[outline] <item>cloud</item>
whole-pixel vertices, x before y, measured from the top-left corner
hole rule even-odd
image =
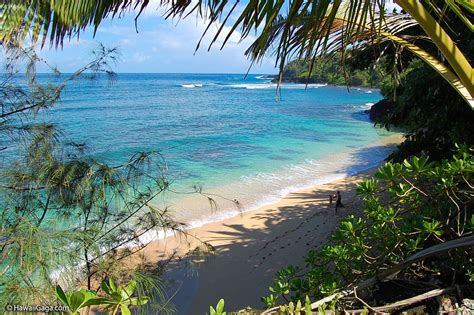
[[[119,72],[181,72],[206,73],[210,72],[227,73],[245,73],[250,65],[250,61],[245,57],[244,52],[253,41],[254,37],[250,36],[241,41],[241,35],[237,30],[232,34],[223,50],[219,50],[225,37],[230,30],[230,26],[224,26],[222,33],[209,52],[207,49],[220,25],[219,22],[211,27],[201,43],[200,49],[196,52],[196,46],[205,30],[209,20],[192,16],[182,20],[163,20],[164,8],[159,7],[156,1],[152,1],[150,6],[143,12],[138,21],[138,34],[135,28],[134,18],[138,12],[128,13],[120,19],[106,19],[101,23],[94,39],[91,28],[83,32],[79,40],[65,41],[63,50],[43,49],[41,55],[55,64],[63,71],[69,72],[75,70],[92,57],[90,53],[97,43],[100,42],[107,46],[118,47],[121,52],[121,59],[115,69]],[[274,73],[273,60],[270,58],[265,60],[262,67],[255,66],[252,72],[265,73]]]
[[[73,39],[64,43],[64,48],[57,51],[46,44],[40,54],[64,71],[73,71],[90,59],[91,51],[99,41],[107,46],[117,47],[121,50],[122,60],[115,69],[120,72],[236,72],[245,73],[250,65],[250,61],[245,57],[244,52],[251,44],[255,40],[255,36],[250,35],[243,39],[238,29],[232,33],[224,48],[220,50],[222,44],[238,14],[244,8],[246,4],[239,4],[235,12],[229,19],[228,24],[223,27],[221,34],[209,52],[208,47],[221,24],[218,22],[211,26],[201,43],[199,50],[195,51],[197,45],[210,20],[192,15],[183,20],[175,19],[164,20],[165,8],[160,6],[159,0],[152,0],[138,20],[138,34],[135,25],[135,18],[138,12],[136,11],[125,14],[120,18],[103,20],[94,39],[91,27],[82,33],[79,40]],[[276,71],[274,67],[274,58],[270,56],[263,59],[262,65],[253,66],[253,72],[266,73],[272,73]],[[391,1],[386,1],[387,8],[390,10],[397,6]]]
[[[135,29],[130,26],[122,26],[111,24],[113,25],[107,26],[100,26],[97,31],[98,34],[108,34],[118,36],[128,36],[136,32]]]

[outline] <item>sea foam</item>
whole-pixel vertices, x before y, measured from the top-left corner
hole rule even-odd
[[[393,150],[394,146],[380,146],[377,142],[362,148],[370,158],[359,160],[355,157],[357,150],[346,150],[331,154],[322,159],[314,160],[309,158],[300,164],[289,164],[278,171],[270,173],[260,172],[240,177],[233,182],[203,191],[216,197],[217,209],[212,210],[207,199],[199,195],[184,198],[174,202],[171,208],[176,215],[178,220],[186,222],[186,229],[197,228],[209,223],[216,222],[231,218],[244,212],[251,211],[279,201],[292,193],[318,185],[329,183],[361,172],[376,166]],[[151,232],[142,237],[144,241],[156,240],[171,235],[172,231]],[[236,207],[232,200],[239,200],[240,208]],[[193,209],[192,214],[187,210]]]
[[[186,88],[190,88],[203,87],[203,84],[182,84],[181,87]]]

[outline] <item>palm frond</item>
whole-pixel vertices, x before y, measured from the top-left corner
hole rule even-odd
[[[474,93],[474,70],[444,28],[449,29],[450,20],[446,18],[447,9],[451,11],[472,31],[471,15],[474,10],[472,2],[464,0],[453,0],[437,1],[399,0],[395,1],[413,18],[405,21],[398,17],[388,16],[385,11],[385,1],[375,0],[348,1],[338,0],[331,1],[327,0],[249,0],[242,8],[238,7],[239,1],[219,0],[159,0],[157,4],[167,9],[164,18],[184,18],[192,14],[205,19],[209,23],[202,36],[210,31],[213,24],[218,25],[209,47],[216,43],[220,36],[224,36],[221,48],[225,46],[232,34],[239,32],[239,36],[243,39],[254,33],[258,33],[257,39],[246,53],[254,62],[258,62],[265,54],[272,53],[276,56],[276,65],[280,71],[280,81],[285,63],[296,54],[300,57],[313,60],[317,54],[341,48],[343,59],[345,49],[364,43],[377,43],[386,38],[381,32],[387,32],[393,35],[399,33],[416,20],[441,51],[472,100]],[[47,38],[52,45],[61,45],[64,39],[79,36],[81,31],[91,25],[95,32],[104,18],[116,17],[134,9],[137,13],[136,20],[149,4],[150,0],[105,0],[101,1],[83,0],[56,1],[50,0],[6,0],[0,7],[0,41],[4,43],[20,45],[30,31],[33,42],[39,40],[44,44]],[[231,16],[237,18],[230,25],[230,31],[225,27]],[[237,14],[237,8],[242,9]]]
[[[428,11],[419,1],[413,0],[397,0],[396,2],[415,19],[417,20],[425,32],[433,41],[453,69],[454,72],[462,85],[467,91],[470,101],[469,102],[472,108],[474,95],[474,69],[470,64],[466,57],[451,38],[447,32],[443,28],[431,15]]]

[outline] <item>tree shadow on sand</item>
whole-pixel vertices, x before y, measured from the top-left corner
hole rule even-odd
[[[304,255],[311,249],[315,249],[329,242],[332,234],[335,230],[340,219],[349,214],[361,214],[362,203],[356,195],[356,183],[368,176],[356,175],[349,181],[319,185],[317,189],[292,193],[285,197],[282,205],[265,211],[242,213],[240,217],[244,223],[239,223],[239,217],[231,221],[234,223],[222,223],[222,229],[209,230],[210,238],[203,241],[210,241],[214,248],[214,254],[203,263],[196,266],[195,273],[186,272],[185,262],[189,263],[189,258],[171,266],[168,277],[177,277],[180,289],[175,295],[173,301],[177,306],[179,314],[205,314],[209,309],[209,305],[213,305],[221,298],[225,299],[226,309],[234,310],[249,306],[259,308],[264,307],[259,298],[268,294],[268,288],[273,282],[276,272],[290,264],[304,266]],[[388,151],[387,146],[376,146],[369,148],[364,148],[353,153],[351,157],[355,163],[339,171],[350,174],[368,168],[366,162],[375,152]],[[328,194],[333,194],[340,189],[345,207],[335,213],[334,204],[329,205]],[[253,226],[249,221],[259,223]]]

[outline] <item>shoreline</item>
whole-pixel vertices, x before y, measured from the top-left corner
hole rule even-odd
[[[328,86],[341,87],[347,87],[357,89],[357,88],[364,89],[380,90],[380,87],[373,86],[353,85],[353,86],[345,84],[338,84],[326,82],[317,82],[309,80],[309,81],[305,78],[297,77],[293,77],[291,78],[283,78],[281,82],[281,83],[300,84],[319,84]],[[256,78],[259,79],[271,79],[270,83],[278,83],[278,75],[274,75],[276,76],[270,76],[264,77],[266,76],[260,76],[263,78]]]
[[[244,213],[253,211],[278,203],[289,195],[296,192],[312,188],[339,180],[364,172],[380,165],[383,161],[378,161],[366,162],[366,164],[362,164],[356,161],[351,164],[344,167],[342,172],[333,172],[325,174],[321,178],[316,178],[311,181],[305,181],[298,184],[292,183],[287,186],[272,192],[266,197],[252,203],[242,203],[240,199],[233,199],[239,201],[241,207],[237,208],[230,200],[235,196],[230,195],[226,196],[219,193],[215,194],[218,209],[212,210],[203,196],[191,196],[190,200],[181,201],[178,207],[179,210],[191,209],[196,206],[196,201],[209,207],[209,215],[204,218],[193,219],[185,223],[184,231],[189,231],[202,227],[206,225],[231,219]],[[403,135],[398,133],[385,137],[371,145],[367,146],[366,148],[381,146],[385,146],[389,147],[398,144],[402,141]],[[170,237],[167,232],[163,231],[157,232],[150,232],[141,237],[140,240],[145,243],[152,241],[162,240]],[[209,193],[213,194],[213,189],[209,189]]]
[[[289,264],[304,266],[303,256],[308,251],[324,245],[337,227],[340,219],[348,214],[361,214],[361,202],[356,196],[356,183],[372,175],[383,161],[379,161],[378,166],[325,183],[321,183],[289,193],[279,200],[219,221],[207,223],[197,227],[186,230],[186,235],[170,235],[165,238],[153,241],[139,253],[154,265],[174,255],[175,261],[170,264],[164,278],[173,284],[168,295],[174,297],[171,303],[177,304],[178,314],[205,314],[209,309],[209,305],[215,305],[220,298],[225,298],[226,310],[236,310],[249,306],[262,309],[261,297],[269,294],[268,287],[272,284],[276,272]],[[340,189],[345,207],[338,214],[334,213],[334,204],[329,206],[328,195]],[[209,244],[214,251],[213,255],[205,257],[187,254],[196,249],[202,250],[202,246],[197,239]],[[384,139],[387,146],[400,142],[401,136],[395,135]]]

